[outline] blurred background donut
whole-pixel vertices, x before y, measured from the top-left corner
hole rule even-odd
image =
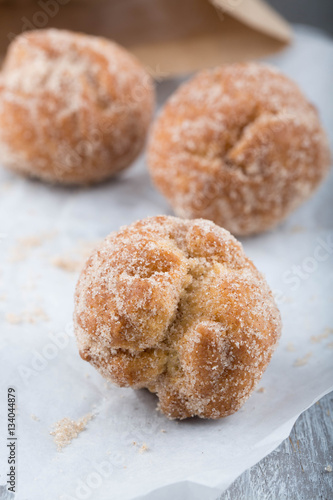
[[[141,64],[128,52],[117,44],[102,38],[53,29],[28,32],[16,38],[9,49],[0,78],[0,157],[3,165],[22,174],[39,178],[46,181],[68,184],[87,184],[99,182],[112,176],[130,165],[142,149],[154,107],[154,93],[152,80]]]
[[[270,229],[287,217],[293,210],[309,197],[328,172],[330,157],[327,137],[320,123],[317,111],[305,98],[295,83],[274,68],[257,63],[241,63],[203,71],[179,88],[171,97],[164,107],[154,126],[150,144],[148,160],[152,177],[156,186],[168,200],[177,215],[187,218],[201,217],[209,219],[237,235],[248,235]]]

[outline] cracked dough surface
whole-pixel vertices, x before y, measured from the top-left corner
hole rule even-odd
[[[148,160],[152,177],[156,186],[168,200],[177,215],[186,218],[204,217],[211,220],[235,234],[242,235],[257,233],[271,228],[287,217],[293,210],[309,197],[327,173],[330,160],[328,141],[315,108],[309,103],[295,83],[272,67],[256,63],[243,63],[218,68],[201,72],[178,89],[167,102],[154,126],[150,140]]]
[[[266,368],[279,338],[281,327],[279,312],[265,280],[245,254],[241,245],[229,232],[206,220],[186,220],[165,216],[158,216],[139,221],[110,234],[88,259],[76,286],[74,319],[76,336],[81,357],[98,369],[103,376],[120,386],[145,387],[158,395],[160,410],[170,418],[184,418],[194,416],[209,418],[220,418],[236,412],[246,400]]]
[[[0,78],[0,161],[7,167],[25,175],[36,177],[46,181],[67,184],[89,184],[102,181],[129,166],[142,149],[154,107],[154,92],[152,80],[141,64],[128,52],[117,44],[102,38],[55,29],[47,29],[24,33],[16,38],[9,47]]]

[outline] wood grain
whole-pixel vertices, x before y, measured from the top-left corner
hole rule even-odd
[[[331,466],[333,470],[333,392],[323,398],[300,416],[295,425],[289,438],[284,441],[277,449],[239,477],[223,495],[218,500],[333,500],[333,471],[329,472]]]

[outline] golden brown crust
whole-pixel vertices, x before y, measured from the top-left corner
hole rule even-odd
[[[317,112],[302,94],[296,84],[271,67],[256,63],[242,63],[200,72],[175,92],[164,107],[154,126],[150,141],[148,160],[152,177],[156,185],[169,201],[177,215],[187,218],[204,217],[239,235],[245,235],[267,230],[281,221],[310,195],[327,173],[330,159],[327,137],[320,124]]]
[[[278,340],[281,327],[279,313],[265,280],[245,255],[241,245],[229,232],[206,220],[185,220],[164,216],[142,220],[111,234],[90,257],[82,272],[76,288],[74,322],[80,354],[101,372],[103,376],[120,386],[145,387],[158,395],[161,410],[170,418],[184,418],[197,415],[208,418],[219,418],[237,411],[248,397],[267,366]]]
[[[142,149],[154,107],[154,91],[151,79],[139,62],[128,52],[113,42],[100,38],[61,30],[50,29],[28,32],[16,38],[9,49],[0,78],[0,163],[23,174],[40,178],[47,181],[68,184],[88,184],[101,181],[128,167]]]

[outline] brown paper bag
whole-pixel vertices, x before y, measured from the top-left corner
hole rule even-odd
[[[291,39],[291,29],[284,20],[261,0],[64,0],[0,0],[0,54],[4,54],[9,42],[18,34],[30,29],[57,27],[104,36],[114,40],[131,50],[156,77],[163,78],[167,76],[184,74],[198,69],[236,61],[258,58],[280,50]]]

